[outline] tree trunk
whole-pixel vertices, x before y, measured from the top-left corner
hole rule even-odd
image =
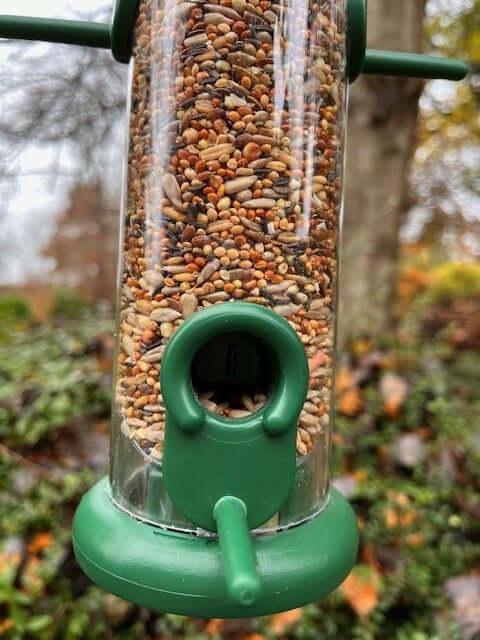
[[[406,210],[408,182],[407,170],[414,143],[419,99],[423,84],[418,80],[363,76],[351,89],[347,146],[347,162],[344,231],[341,258],[340,309],[340,326],[342,339],[359,334],[380,334],[392,325],[399,235],[399,230]],[[369,0],[369,48],[417,52],[421,50],[426,0]]]

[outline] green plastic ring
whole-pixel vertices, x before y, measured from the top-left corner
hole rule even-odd
[[[203,345],[215,336],[232,332],[244,333],[260,339],[276,355],[278,362],[278,374],[275,387],[269,403],[261,413],[265,429],[271,434],[278,433],[295,423],[303,406],[306,387],[308,383],[308,371],[304,348],[295,332],[283,318],[260,306],[239,302],[233,302],[213,306],[191,316],[172,337],[165,352],[162,365],[161,384],[165,405],[173,420],[187,431],[193,432],[202,427],[205,422],[206,409],[198,403],[193,393],[191,383],[191,367],[194,356]],[[216,422],[226,430],[231,430],[231,421],[215,417]],[[255,422],[260,414],[255,413]]]
[[[251,530],[261,525],[282,507],[290,493],[296,470],[295,445],[297,420],[303,406],[308,387],[309,374],[305,350],[296,333],[284,318],[261,306],[242,302],[232,302],[212,306],[193,315],[173,334],[163,356],[161,374],[161,388],[166,411],[166,426],[163,465],[163,476],[166,489],[174,505],[189,521],[204,529],[216,531],[217,525],[214,515],[215,504],[224,496],[234,496],[246,504],[248,526]],[[212,339],[224,334],[242,334],[253,337],[266,347],[265,368],[273,373],[269,399],[265,406],[249,416],[233,420],[209,413],[198,401],[193,391],[191,370],[194,357],[203,346]]]
[[[367,4],[366,0],[348,0],[347,8],[348,26],[348,42],[347,65],[347,72],[350,82],[354,82],[361,73],[363,69],[366,54],[367,38]]]
[[[131,57],[133,45],[133,36],[138,6],[138,0],[116,0],[115,8],[111,30],[111,47],[113,56],[118,62],[125,63],[129,63]]]

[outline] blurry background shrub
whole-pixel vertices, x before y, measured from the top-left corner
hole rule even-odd
[[[153,615],[94,587],[74,562],[70,540],[71,517],[81,495],[108,466],[108,426],[111,383],[119,200],[127,69],[113,63],[107,52],[21,43],[2,43],[0,59],[0,190],[3,205],[0,225],[0,640],[174,640],[259,640],[281,638],[304,640],[469,640],[480,637],[480,423],[480,116],[480,0],[370,0],[370,46],[414,50],[464,57],[471,63],[471,73],[462,85],[364,77],[352,88],[341,311],[343,320],[342,345],[337,381],[337,427],[333,444],[335,484],[350,498],[356,510],[361,534],[359,564],[345,584],[326,601],[270,618],[238,621],[194,620],[172,615]],[[87,19],[108,20],[112,3],[89,0],[90,12],[75,12],[61,0],[37,8]],[[2,6],[14,13],[24,8],[5,0]]]

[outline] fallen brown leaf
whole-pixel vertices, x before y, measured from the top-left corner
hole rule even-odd
[[[388,499],[402,507],[408,507],[411,503],[409,498],[406,494],[397,492],[398,491],[388,490],[387,495]]]
[[[354,479],[359,483],[363,482],[367,477],[367,473],[366,471],[361,469],[358,469],[353,472]]]
[[[389,498],[398,507],[387,507],[385,510],[385,523],[388,528],[393,528],[399,526],[409,527],[418,519],[418,512],[411,506],[411,502],[407,495],[391,491],[386,494]]]
[[[212,635],[220,633],[226,621],[223,619],[210,619],[207,624],[204,631]]]
[[[401,524],[404,526],[408,526],[412,525],[415,521],[417,519],[418,515],[416,511],[412,509],[409,510],[401,514],[400,519]]]
[[[408,305],[416,296],[428,286],[432,279],[431,274],[415,266],[412,266],[405,268],[401,274],[397,283],[397,293],[404,305]]]
[[[379,600],[378,589],[380,580],[376,571],[366,565],[362,565],[355,568],[342,584],[340,590],[352,608],[359,616],[364,617],[368,615],[376,606]]]
[[[338,404],[338,409],[340,413],[350,417],[355,417],[362,411],[364,404],[362,395],[359,389],[354,387],[341,394]]]
[[[4,635],[6,633],[11,630],[14,626],[13,621],[9,618],[6,619],[1,621],[0,622],[0,636]]]
[[[52,545],[53,541],[53,535],[49,532],[43,532],[35,535],[31,542],[28,544],[27,549],[29,553],[34,554],[38,553],[44,550]]]
[[[395,510],[389,507],[385,510],[385,523],[387,528],[390,529],[394,528],[398,526],[398,516]]]
[[[338,395],[340,395],[354,386],[355,386],[355,380],[354,375],[352,370],[347,367],[341,367],[336,374],[335,381],[335,388]]]
[[[100,371],[105,372],[110,372],[112,368],[113,364],[113,362],[111,358],[103,357],[105,358],[98,358],[97,361],[97,366]]]
[[[407,536],[406,540],[409,547],[414,548],[418,547],[423,545],[425,541],[423,534],[419,533],[415,533]]]

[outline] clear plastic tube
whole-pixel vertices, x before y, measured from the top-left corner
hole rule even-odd
[[[135,31],[131,76],[128,153],[123,209],[117,354],[113,411],[111,484],[113,501],[135,517],[162,526],[192,531],[196,528],[175,511],[163,486],[161,466],[166,415],[159,380],[162,356],[171,335],[185,319],[211,305],[236,300],[263,305],[284,317],[294,328],[305,347],[311,375],[307,398],[297,428],[297,477],[286,507],[263,527],[267,531],[297,524],[319,513],[327,500],[336,317],[337,253],[341,223],[345,115],[347,87],[345,72],[346,48],[345,0],[226,0],[206,2],[177,2],[173,0],[141,0]],[[220,389],[204,381],[196,387],[199,399],[209,410],[234,419],[256,410],[267,400],[268,388]]]

